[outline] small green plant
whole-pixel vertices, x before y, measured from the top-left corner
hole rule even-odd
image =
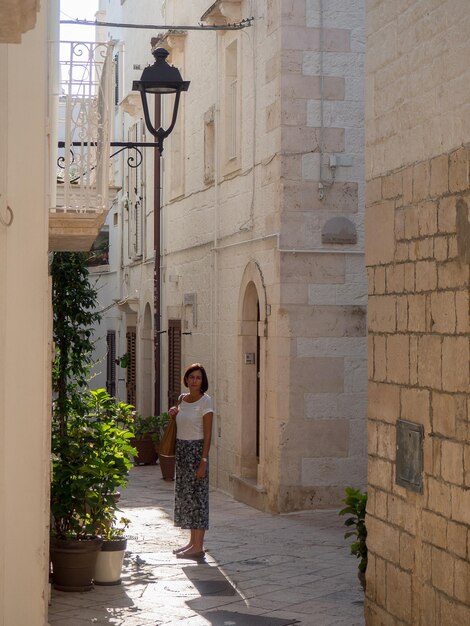
[[[130,524],[130,519],[122,517],[118,520],[117,520],[110,526],[101,535],[103,539],[108,541],[119,540],[125,537],[125,533]]]
[[[136,411],[134,419],[134,436],[139,439],[144,438],[149,435],[153,438],[153,435],[157,433],[156,416],[151,415],[149,416],[144,416]]]
[[[351,515],[344,522],[345,526],[354,528],[345,532],[344,538],[348,538],[352,536],[355,537],[355,541],[351,544],[351,554],[360,560],[358,566],[359,572],[365,573],[367,566],[368,553],[366,544],[367,532],[365,521],[367,498],[367,492],[362,492],[358,489],[348,487],[345,489],[346,497],[342,500],[346,505],[339,513],[339,515]]]
[[[164,431],[170,419],[169,414],[165,412],[157,416],[153,415],[146,416],[136,413],[134,420],[134,436],[137,438],[143,438],[146,436],[150,436],[155,443],[159,442]]]

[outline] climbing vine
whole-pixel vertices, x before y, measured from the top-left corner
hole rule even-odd
[[[93,325],[102,318],[97,309],[97,292],[89,282],[87,264],[88,254],[80,252],[55,252],[51,266],[53,322],[53,338],[55,346],[55,356],[52,373],[52,382],[54,398],[54,419],[59,431],[59,436],[65,436],[67,416],[74,410],[78,409],[82,400],[82,391],[87,385],[90,369],[93,363],[92,359],[93,343],[92,339]]]

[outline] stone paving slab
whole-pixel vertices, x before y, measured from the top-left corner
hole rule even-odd
[[[122,493],[120,504],[124,515],[131,519],[122,585],[97,587],[87,593],[67,593],[53,590],[49,616],[50,626],[83,626],[93,624],[100,626],[253,626],[364,626],[362,589],[357,578],[357,561],[349,553],[349,546],[343,539],[344,525],[336,510],[307,511],[283,515],[273,515],[255,510],[218,491],[211,491],[211,528],[206,535],[206,558],[199,562],[178,560],[171,551],[186,541],[187,533],[174,527],[172,522],[173,484],[162,480],[159,465],[133,467],[128,488]]]

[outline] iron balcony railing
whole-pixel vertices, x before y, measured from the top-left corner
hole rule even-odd
[[[101,213],[108,210],[108,192],[110,181],[110,166],[109,151],[114,111],[114,89],[113,47],[112,43],[82,42],[60,42],[60,90],[58,106],[58,135],[59,157],[57,163],[57,202],[53,212]]]

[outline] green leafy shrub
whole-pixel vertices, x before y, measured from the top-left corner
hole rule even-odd
[[[61,431],[58,422],[53,423],[52,446],[52,462],[51,507],[53,530],[55,536],[62,539],[104,535],[115,520],[117,508],[116,492],[118,488],[126,485],[133,457],[137,452],[130,442],[133,435],[133,407],[121,402],[117,402],[103,389],[97,389],[83,394],[80,410],[70,411],[67,419],[65,437]]]

